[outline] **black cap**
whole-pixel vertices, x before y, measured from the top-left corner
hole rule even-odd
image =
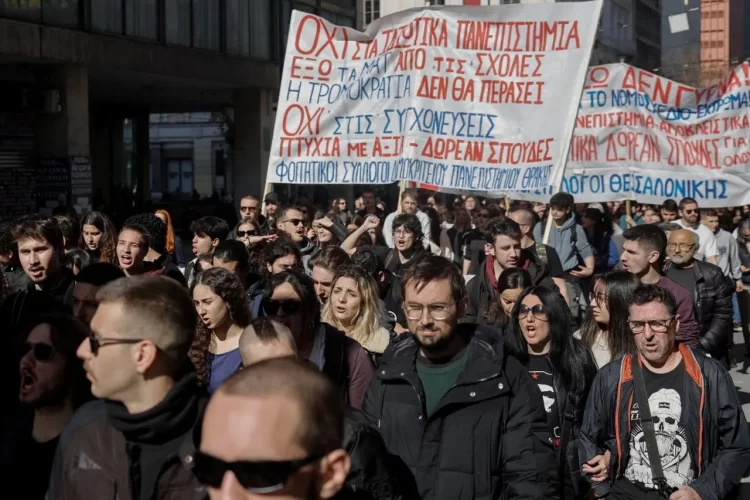
[[[271,192],[265,195],[264,202],[267,203],[269,202],[274,204],[278,204],[279,200],[279,198],[278,194],[274,192]]]

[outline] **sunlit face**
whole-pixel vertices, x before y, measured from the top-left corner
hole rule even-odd
[[[597,323],[606,327],[609,324],[610,318],[607,301],[606,288],[601,282],[598,281],[590,298],[590,305],[594,319]]]
[[[663,208],[661,208],[660,211],[663,222],[672,222],[676,220],[677,220],[678,216],[677,212]]]
[[[213,292],[208,286],[202,285],[196,285],[193,291],[193,300],[198,316],[203,323],[209,330],[213,330],[220,326],[224,325],[231,321],[229,310],[225,301],[218,295]]]
[[[520,314],[518,320],[523,335],[529,347],[537,351],[543,348],[549,341],[549,322],[540,318],[541,315],[532,311],[528,311],[526,315]],[[527,295],[520,303],[532,309],[536,306],[544,307],[539,297],[532,295]]]
[[[635,342],[639,352],[645,359],[654,364],[661,364],[665,362],[672,352],[674,346],[676,334],[679,328],[679,320],[671,317],[666,307],[658,302],[651,302],[646,304],[630,306],[630,322],[664,321],[670,325],[665,332],[656,332],[646,323],[642,332],[634,335]]]
[[[689,203],[684,205],[681,209],[681,215],[683,220],[687,223],[691,225],[697,224],[699,215],[698,210],[698,205],[694,203]]]
[[[693,261],[698,248],[695,242],[695,237],[692,232],[685,230],[677,230],[670,233],[667,248],[667,254],[672,262],[678,265],[686,265]]]
[[[400,252],[404,252],[409,250],[414,247],[416,239],[414,233],[402,225],[394,229],[393,236],[394,247]]]
[[[465,199],[464,206],[469,212],[474,211],[477,207],[477,199],[472,196],[470,196]]]
[[[408,214],[415,214],[417,211],[417,200],[410,196],[404,196],[401,203],[402,212]]]
[[[342,325],[348,326],[354,323],[360,311],[361,297],[357,283],[354,279],[346,277],[342,277],[337,280],[332,289],[330,307],[332,307],[333,315],[340,321]]]
[[[331,242],[334,238],[333,233],[329,229],[324,226],[320,224],[316,224],[314,227],[315,236],[320,243],[323,244]]]
[[[259,213],[259,201],[254,199],[246,198],[242,198],[240,205],[240,214],[242,218],[257,218]]]
[[[498,264],[503,270],[505,269],[518,267],[520,262],[521,250],[521,245],[520,240],[504,235],[500,235],[495,238],[494,246],[493,244],[490,248],[490,253],[495,259]]]
[[[553,219],[557,224],[562,223],[566,221],[568,217],[570,212],[570,208],[564,208],[557,205],[550,205],[550,212]]]
[[[82,228],[82,232],[83,240],[86,246],[86,249],[90,251],[95,251],[99,249],[100,242],[102,237],[102,233],[96,226],[88,224],[84,224]]]
[[[69,392],[69,381],[66,376],[66,364],[68,360],[60,353],[55,351],[52,341],[51,325],[44,323],[33,328],[26,339],[26,347],[27,351],[20,361],[20,382],[19,398],[20,402],[36,408],[41,408],[61,404]],[[33,347],[38,345],[39,353],[46,355],[41,359],[37,359]],[[49,353],[53,353],[48,358]]]
[[[333,283],[335,272],[319,265],[315,265],[312,270],[312,277],[315,289],[316,295],[320,304],[324,304],[328,301]]]
[[[250,246],[250,237],[254,236],[257,232],[255,228],[252,224],[245,223],[239,225],[237,229],[236,235],[238,240],[243,242],[247,248]]]
[[[626,240],[623,245],[623,252],[621,256],[621,260],[624,269],[632,274],[639,275],[645,274],[648,270],[652,263],[658,261],[658,252],[647,252],[637,241],[631,240]]]
[[[714,233],[717,233],[719,229],[719,217],[715,215],[708,215],[702,218],[702,223],[707,227]]]
[[[194,234],[192,242],[192,248],[193,252],[196,256],[209,253],[213,251],[214,245],[214,240],[212,240],[210,236]]]
[[[504,290],[499,294],[499,298],[500,304],[504,312],[508,316],[510,316],[516,301],[519,296],[524,290],[520,288],[513,288]]]
[[[437,353],[450,346],[455,336],[455,328],[466,307],[465,301],[457,303],[453,300],[451,284],[449,280],[432,281],[419,287],[413,280],[406,283],[404,301],[404,307],[410,332],[413,332],[414,337],[423,351]]]
[[[288,254],[278,258],[271,264],[267,265],[268,271],[272,274],[277,274],[285,271],[298,265],[298,263],[295,254]]]
[[[143,243],[141,234],[130,229],[126,229],[121,232],[118,238],[117,247],[117,256],[120,267],[126,272],[130,270],[139,269],[143,264],[143,260],[149,250]]]
[[[33,283],[43,283],[50,277],[56,275],[61,267],[57,250],[47,240],[40,240],[26,237],[17,241],[20,262],[26,274]]]
[[[306,219],[303,213],[298,210],[289,210],[284,214],[284,219],[277,222],[277,228],[285,232],[293,241],[298,243],[304,240],[306,235],[306,229],[304,224]]]

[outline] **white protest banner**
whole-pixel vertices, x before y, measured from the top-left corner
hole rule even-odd
[[[589,70],[561,190],[573,194],[577,202],[585,203],[631,199],[646,203],[661,203],[667,199],[695,198],[701,207],[720,207],[750,204],[750,66],[745,63],[733,69],[718,85],[704,89],[695,89],[625,64],[617,64],[593,67]],[[513,198],[547,202],[551,194],[549,188],[526,193],[509,193]]]
[[[575,3],[492,7],[447,7],[408,10],[375,21],[365,33],[334,25],[314,15],[296,11],[292,15],[266,183],[325,184],[378,184],[411,181],[457,189],[490,191],[544,188],[564,166],[601,8],[601,0]]]

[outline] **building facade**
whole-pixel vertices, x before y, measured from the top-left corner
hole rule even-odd
[[[289,18],[293,9],[315,13],[337,24],[357,26],[357,0],[0,0],[0,209],[0,219],[51,208],[63,194],[82,211],[105,204],[116,210],[117,203],[132,206],[150,199],[152,189],[183,192],[191,187],[206,194],[225,188],[237,201],[242,194],[263,192]],[[186,114],[200,123],[200,116],[224,115],[231,122],[232,142],[220,163],[214,133],[204,124],[182,124],[201,129],[201,146],[193,149],[192,173],[184,148],[168,146],[163,134],[175,127],[162,114]],[[153,138],[161,155],[152,155],[152,125],[168,125]],[[213,157],[209,168],[197,169],[197,158]]]

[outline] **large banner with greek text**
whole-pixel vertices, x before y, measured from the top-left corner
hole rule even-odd
[[[576,201],[584,203],[631,199],[647,203],[661,203],[667,199],[695,198],[702,207],[720,207],[750,204],[750,67],[747,62],[728,72],[723,81],[711,88],[695,89],[625,64],[617,64],[593,67],[589,69],[561,189],[575,196]],[[507,193],[514,198],[546,202],[550,196],[549,188],[525,193]]]
[[[292,15],[267,178],[267,183],[324,184],[383,184],[406,180],[460,190],[504,191],[542,189],[563,172],[601,8],[601,0],[584,2],[493,7],[445,7],[408,10],[374,21],[365,33],[332,24],[319,17],[295,10]]]

